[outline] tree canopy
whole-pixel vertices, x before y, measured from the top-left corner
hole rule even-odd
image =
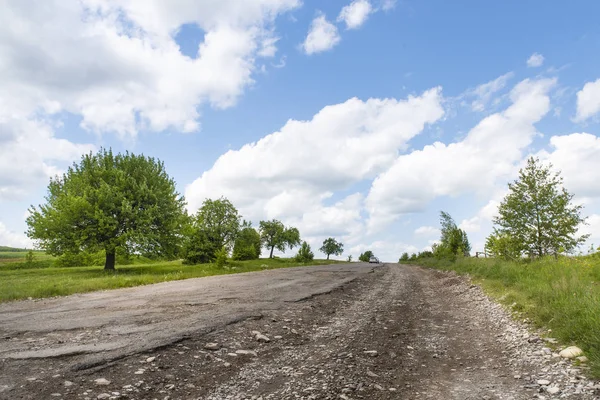
[[[251,223],[244,221],[241,229],[235,241],[233,249],[233,259],[238,260],[250,260],[259,258],[261,253],[261,241],[260,234],[251,225]]]
[[[363,253],[361,253],[359,257],[359,261],[365,262],[369,262],[369,259],[373,256],[373,252],[370,250],[368,250]]]
[[[460,254],[466,256],[470,254],[471,247],[466,232],[458,227],[452,217],[446,211],[440,211],[440,218],[441,232],[440,243],[433,246],[433,253],[438,257],[454,257]]]
[[[175,183],[166,172],[163,163],[153,158],[127,153],[114,155],[112,150],[102,149],[95,154],[91,153],[83,156],[79,164],[75,163],[65,173],[50,180],[45,204],[29,209],[30,215],[27,219],[28,228],[27,235],[36,241],[39,247],[54,255],[104,250],[106,255],[105,270],[115,269],[115,254],[118,247],[130,252],[159,254],[172,257],[176,255],[184,221],[184,199],[176,192]]]
[[[225,246],[227,249],[231,249],[238,233],[240,231],[241,217],[238,211],[228,199],[222,197],[216,200],[206,199],[201,207],[196,214],[194,223],[197,229],[205,232],[214,241],[217,248],[220,249]]]
[[[573,205],[573,194],[569,193],[563,186],[563,180],[559,173],[552,172],[552,165],[544,166],[538,158],[529,157],[526,166],[519,171],[519,178],[508,185],[509,193],[500,204],[498,211],[498,216],[494,218],[495,229],[493,236],[499,238],[510,237],[510,251],[518,256],[525,255],[541,257],[550,254],[556,255],[562,252],[570,252],[587,239],[588,235],[576,236],[579,226],[586,221],[581,216],[582,205]]]
[[[297,228],[293,227],[285,227],[281,221],[280,221],[274,219],[270,221],[260,221],[259,226],[261,241],[263,245],[270,250],[270,254],[269,258],[273,258],[273,252],[276,247],[280,251],[285,252],[286,247],[292,248],[300,244],[300,234]]]
[[[327,259],[328,261],[331,254],[337,255],[341,255],[343,252],[343,244],[330,237],[330,238],[325,239],[322,246],[319,250],[325,254],[327,255]]]

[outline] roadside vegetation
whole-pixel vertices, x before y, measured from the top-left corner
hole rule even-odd
[[[582,206],[573,204],[573,195],[563,187],[560,174],[552,171],[552,167],[542,165],[538,159],[530,158],[525,168],[520,171],[519,178],[508,186],[510,192],[500,204],[493,233],[487,238],[484,258],[469,257],[470,246],[464,232],[460,233],[448,214],[443,212],[441,216],[442,233],[439,244],[435,245],[432,250],[410,255],[404,253],[400,258],[400,263],[411,263],[462,274],[467,274],[489,294],[508,307],[521,318],[527,318],[540,328],[547,331],[547,336],[557,339],[561,345],[575,345],[581,348],[589,360],[590,373],[600,379],[600,252],[590,248],[587,255],[574,255],[580,245],[587,239],[586,235],[577,236],[578,229],[585,220],[581,215]]]

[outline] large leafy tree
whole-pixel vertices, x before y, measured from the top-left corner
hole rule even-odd
[[[494,236],[508,235],[511,239],[511,250],[519,255],[526,255],[540,257],[550,254],[556,255],[562,252],[570,252],[587,239],[588,235],[576,236],[579,226],[586,221],[581,216],[582,205],[573,205],[573,194],[569,193],[563,186],[563,180],[559,173],[552,172],[551,165],[545,166],[536,158],[531,157],[527,160],[527,165],[519,171],[519,178],[508,185],[509,193],[500,204],[498,211],[498,216],[494,218],[495,229]]]
[[[342,243],[337,241],[333,238],[328,238],[323,241],[323,245],[322,246],[319,250],[325,254],[327,255],[327,259],[328,261],[331,254],[337,255],[341,255],[343,252],[343,245]]]
[[[62,175],[50,180],[45,204],[30,208],[30,215],[27,219],[29,237],[37,241],[37,245],[53,255],[104,250],[106,255],[104,269],[114,271],[116,250],[120,248],[128,252],[173,256],[177,253],[181,230],[185,218],[183,197],[176,192],[175,183],[166,172],[163,163],[153,158],[128,153],[115,155],[111,150],[101,149],[98,153],[85,155]]]
[[[300,234],[297,228],[293,227],[285,227],[281,221],[279,221],[274,219],[270,221],[260,221],[259,228],[262,244],[271,251],[269,258],[273,258],[273,252],[275,248],[280,251],[284,252],[287,246],[291,249],[301,243]]]
[[[261,253],[261,238],[259,233],[252,226],[250,222],[244,221],[241,229],[235,241],[233,249],[233,259],[238,260],[250,260],[259,258]]]
[[[222,197],[216,200],[206,199],[194,218],[194,226],[197,231],[202,231],[208,235],[215,243],[216,248],[220,249],[225,246],[227,249],[231,249],[240,230],[241,217],[238,211],[228,199]]]
[[[441,232],[440,243],[434,246],[434,252],[437,256],[446,257],[446,256],[453,257],[460,254],[466,256],[470,255],[471,246],[467,236],[466,232],[458,227],[452,217],[446,211],[440,211],[440,218]]]

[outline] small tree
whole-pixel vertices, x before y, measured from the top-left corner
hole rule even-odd
[[[228,256],[227,252],[227,248],[224,246],[215,252],[215,263],[218,268],[223,268],[227,263]]]
[[[453,258],[460,254],[466,256],[470,254],[471,247],[466,232],[463,230],[458,228],[452,217],[447,212],[441,211],[440,216],[441,234],[440,243],[433,246],[433,253],[438,257],[445,258],[443,257]]]
[[[352,262],[352,257],[353,259],[352,255],[349,255],[347,258],[347,262]]]
[[[206,232],[208,236],[215,240],[216,247],[219,249],[224,246],[229,250],[233,245],[240,228],[241,217],[238,211],[228,199],[222,197],[216,200],[208,199],[204,201],[202,206],[197,213],[194,220],[194,224],[197,229]]]
[[[485,252],[491,256],[512,260],[516,259],[520,257],[519,244],[508,232],[495,232],[486,238]]]
[[[282,222],[274,219],[270,221],[260,221],[259,227],[261,241],[264,246],[270,250],[270,254],[269,258],[273,258],[273,252],[276,247],[280,251],[285,252],[286,247],[292,248],[300,244],[300,235],[298,229],[294,227],[285,227]]]
[[[163,163],[153,158],[128,153],[114,155],[112,150],[101,149],[98,153],[84,155],[79,164],[73,164],[63,176],[51,179],[45,204],[38,207],[30,207],[27,235],[38,242],[38,246],[53,255],[72,253],[105,251],[105,270],[114,270],[116,252],[119,247],[127,253],[133,252],[174,257],[178,252],[178,245],[181,240],[181,230],[184,223],[184,199],[176,192],[175,183],[167,174]]]
[[[341,255],[343,252],[343,245],[341,242],[337,242],[334,238],[328,238],[323,241],[323,245],[322,246],[319,250],[323,253],[327,255],[327,259],[328,261],[331,254],[337,255]]]
[[[207,232],[196,228],[190,228],[191,233],[185,236],[186,238],[183,250],[183,259],[185,264],[198,264],[209,263],[215,260],[217,251],[221,250],[217,246],[217,241],[210,237]]]
[[[365,262],[369,262],[369,259],[373,256],[373,252],[371,250],[367,250],[359,256],[359,261]]]
[[[417,255],[416,253],[412,253],[409,259],[409,261],[416,261],[417,259]]]
[[[305,241],[304,241],[301,246],[295,258],[298,262],[306,263],[308,262],[312,262],[314,258],[314,255],[309,244]]]
[[[235,260],[246,260],[259,259],[261,252],[261,240],[260,235],[251,225],[251,223],[244,221],[241,229],[235,241],[232,258]]]
[[[403,252],[399,260],[399,263],[405,262],[409,260],[409,254],[407,252]]]
[[[544,166],[539,159],[531,157],[524,168],[519,171],[519,178],[508,185],[509,193],[500,204],[498,211],[498,216],[494,218],[495,236],[508,235],[512,238],[511,242],[515,254],[541,257],[550,254],[556,255],[562,252],[570,252],[587,239],[589,235],[576,236],[579,226],[586,221],[581,216],[582,205],[572,205],[573,196],[563,186],[563,180],[559,173],[551,172],[552,165]]]

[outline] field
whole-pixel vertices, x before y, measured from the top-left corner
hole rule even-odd
[[[548,258],[528,263],[510,262],[494,259],[462,258],[453,263],[449,261],[432,258],[418,260],[418,264],[444,270],[453,270],[461,274],[468,274],[491,295],[523,317],[527,317],[537,326],[548,330],[547,336],[555,338],[565,345],[576,345],[583,349],[590,362],[594,377],[600,377],[600,253],[591,256]]]
[[[105,272],[101,266],[81,267],[54,267],[52,257],[42,253],[36,252],[34,261],[28,265],[25,261],[25,252],[0,252],[0,302],[22,299],[61,296],[92,291],[130,287],[168,281],[217,275],[246,272],[303,265],[291,259],[277,258],[235,262],[231,260],[227,266],[220,268],[213,264],[189,265],[183,265],[181,261],[157,262],[141,264],[118,266],[115,272]],[[320,265],[337,263],[337,261],[316,260],[310,264]]]

